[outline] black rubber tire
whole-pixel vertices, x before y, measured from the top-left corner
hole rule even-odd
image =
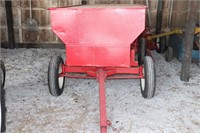
[[[5,82],[5,73],[6,75],[4,63],[1,61],[1,68],[0,68],[2,73],[0,77],[0,82],[1,80],[0,85],[0,91],[1,89],[0,94],[1,104],[0,102],[1,108],[0,106],[1,110],[1,118],[0,123],[1,121],[0,125],[1,123],[1,132],[5,132],[6,130],[6,113],[5,98],[5,92],[4,88]]]
[[[1,133],[6,131],[6,111],[5,98],[5,91],[1,86]]]
[[[143,58],[145,57],[146,53],[146,49],[147,45],[146,47],[147,43],[146,45],[147,42],[145,38],[141,37],[139,40],[138,45],[138,65],[142,65],[143,63]]]
[[[145,98],[149,98],[148,99],[153,97],[155,93],[156,89],[156,74],[155,67],[153,59],[149,56],[145,56],[143,61],[144,63],[143,71],[144,77],[145,78],[141,78],[140,81],[141,92],[143,97]]]
[[[168,47],[166,51],[165,50],[165,54],[164,57],[165,55],[165,59],[168,63],[169,61],[170,63],[173,58],[173,48],[172,47]]]
[[[166,37],[159,37],[161,38],[157,38],[155,44],[156,42],[157,48],[157,50],[155,50],[159,53],[164,53],[166,48]]]
[[[51,60],[49,64],[48,73],[48,81],[49,89],[50,93],[54,96],[60,96],[62,93],[64,88],[65,78],[66,77],[60,77],[61,78],[63,78],[61,83],[63,84],[60,87],[59,82],[59,75],[62,72],[59,72],[60,67],[64,64],[63,59],[59,56],[54,56]]]
[[[5,78],[6,74],[5,67],[4,63],[1,61],[1,67],[2,75],[1,76],[2,80],[1,78],[2,86],[4,89],[5,82]]]

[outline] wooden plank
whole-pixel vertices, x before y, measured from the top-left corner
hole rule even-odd
[[[49,8],[49,4],[52,3],[48,0],[32,0],[32,4],[31,2],[32,6],[32,8],[41,8],[45,9]],[[21,0],[21,7],[25,7],[28,8],[30,7],[29,2],[29,0]]]
[[[51,0],[51,2],[49,2],[49,7],[57,7],[57,2],[58,4],[57,0]]]
[[[12,8],[13,12],[13,25],[15,26],[19,26],[19,19],[18,10],[17,12],[18,8],[14,8],[16,7]]]
[[[14,33],[15,37],[14,35],[15,39],[15,43],[17,42],[21,42],[18,40],[20,39],[19,34],[19,30],[15,29],[14,28]]]
[[[175,11],[187,11],[188,9],[189,4],[189,0],[174,0],[174,4],[173,9]]]
[[[196,21],[197,17],[196,19],[197,11],[197,2],[198,1],[195,0],[191,1],[189,16],[188,16],[186,24],[186,28],[184,44],[184,56],[182,61],[181,76],[181,80],[184,81],[189,81],[190,73],[190,68],[192,57],[193,42],[194,36],[194,30],[196,26]]]
[[[162,29],[164,29],[168,28],[168,24],[169,16],[169,12],[163,12],[162,25]]]
[[[172,27],[178,27],[185,28],[187,16],[188,13],[186,12],[173,12],[172,17]]]
[[[39,42],[55,42],[56,40],[56,36],[52,31],[51,29],[46,29],[48,30],[39,30],[39,39],[38,37]]]
[[[32,7],[35,8],[41,8],[48,9],[49,7],[49,5],[50,1],[48,0],[32,0]]]
[[[32,31],[25,29],[22,30],[23,38],[23,43],[34,43],[32,42],[39,43],[37,42],[42,43],[48,43],[55,42],[56,40],[56,35],[50,30],[52,29],[46,29],[48,30],[44,29],[43,30],[41,29],[37,30],[39,31]]]
[[[97,2],[94,0],[89,0],[89,2],[87,3],[91,4],[95,4]]]
[[[2,1],[0,0],[0,7],[4,7],[4,1]]]
[[[153,10],[157,10],[157,4],[158,4],[157,0],[156,1],[154,0],[149,0],[149,7],[151,11]]]
[[[18,0],[12,0],[12,7],[20,7],[20,1]]]
[[[1,35],[0,39],[1,37],[1,42],[7,42],[8,38],[7,40],[8,36],[7,38],[7,28],[2,28],[0,29],[1,31],[0,37]]]
[[[0,13],[1,11],[0,16],[1,23],[0,28],[2,26],[6,26],[6,17],[5,8],[0,8]]]
[[[198,13],[197,14],[197,18],[196,22],[199,27],[200,25],[200,12]]]
[[[70,5],[77,4],[81,3],[81,0],[50,0],[52,1],[46,0],[32,0],[32,7],[33,9],[36,8],[49,9],[47,8],[53,7],[66,6]],[[29,8],[29,1],[25,1],[21,0],[21,7],[28,8]]]
[[[50,18],[48,10],[32,10],[32,18],[33,18],[38,22],[38,26],[49,26],[50,24]],[[30,16],[29,10],[24,9],[23,11],[22,9],[22,24],[26,25],[27,24],[27,20]]]

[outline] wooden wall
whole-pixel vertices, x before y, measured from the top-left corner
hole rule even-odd
[[[37,31],[31,31],[27,26],[27,20],[30,16],[29,11],[29,1],[27,0],[13,0],[12,3],[12,8],[14,17],[14,21],[15,39],[17,43],[61,43],[60,41],[54,34],[51,30],[49,19],[49,12],[47,9],[50,7],[54,7],[72,5],[79,5],[81,4],[81,0],[32,0],[32,7],[33,18],[37,20],[39,26]],[[186,19],[188,11],[189,0],[174,0],[174,5],[172,14],[172,18],[171,27],[179,27],[183,28],[185,27]],[[134,3],[147,5],[146,4],[146,0],[86,0],[87,4],[106,4],[110,3],[123,4],[134,4]],[[4,1],[0,1],[0,16],[1,24],[0,22],[1,36],[1,41],[6,43],[8,39],[7,34],[5,14]],[[165,29],[169,28],[170,22],[169,23],[169,18],[170,4],[171,0],[164,0],[165,2],[164,6],[163,21],[163,29]],[[157,0],[149,0],[150,4],[149,6],[151,22],[151,27],[155,27],[156,23]],[[199,8],[198,12],[200,12],[200,5]]]
[[[16,43],[60,43],[59,40],[54,34],[51,30],[49,19],[49,12],[47,9],[51,7],[65,6],[70,5],[76,5],[81,4],[81,0],[32,0],[32,14],[33,18],[37,20],[38,24],[38,30],[36,31],[32,31],[28,29],[27,23],[27,19],[30,18],[29,7],[29,1],[27,0],[13,0],[12,3],[12,7],[14,19],[14,21],[15,39]],[[4,1],[0,1],[0,12],[2,12],[0,17],[1,21],[2,19],[0,27],[1,31],[1,41],[6,43],[7,39],[7,34],[5,14],[4,3]]]

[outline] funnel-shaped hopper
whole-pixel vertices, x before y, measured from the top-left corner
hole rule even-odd
[[[100,67],[111,66],[130,67],[130,46],[133,41],[142,33],[145,27],[145,12],[146,8],[145,6],[137,5],[89,5],[87,6],[78,6],[62,8],[51,8],[50,11],[51,19],[51,23],[52,29],[61,40],[65,43],[66,47],[66,54],[67,58],[66,63],[69,66],[95,66]]]

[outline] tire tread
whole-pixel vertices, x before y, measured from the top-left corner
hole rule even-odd
[[[58,81],[58,68],[60,63],[64,64],[63,62],[63,58],[62,60],[61,56],[54,56],[51,60],[49,64],[48,73],[48,81],[49,89],[50,93],[54,96],[59,96],[61,95],[63,91],[64,86],[64,84],[62,88],[59,88]],[[65,78],[64,79],[65,81]]]
[[[151,57],[147,56],[144,57],[144,62],[145,78],[145,87],[143,92],[142,87],[141,90],[142,94],[144,98],[148,98],[149,99],[153,97],[155,93],[156,85],[156,77],[155,66],[153,61]]]

